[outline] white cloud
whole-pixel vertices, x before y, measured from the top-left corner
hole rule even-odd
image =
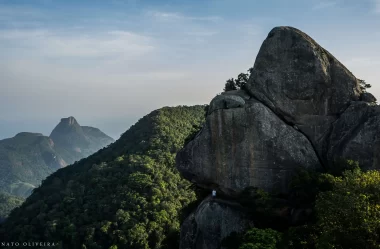
[[[213,36],[219,33],[220,32],[214,31],[191,31],[189,32],[185,32],[186,35],[193,36],[208,37]]]
[[[317,3],[313,6],[314,11],[315,10],[317,10],[329,8],[336,6],[338,3],[338,1],[322,1]]]
[[[20,49],[24,49],[26,54],[35,54],[39,56],[54,57],[122,57],[138,56],[154,50],[152,38],[138,34],[132,32],[117,30],[100,33],[91,33],[71,34],[69,35],[48,30],[36,29],[38,30],[6,30],[0,31],[0,41],[11,42],[17,49],[20,54]]]
[[[174,12],[168,12],[152,11],[148,11],[147,13],[148,15],[158,19],[161,20],[169,21],[182,20],[204,21],[214,22],[218,22],[222,20],[222,18],[217,16],[187,16],[180,13]]]

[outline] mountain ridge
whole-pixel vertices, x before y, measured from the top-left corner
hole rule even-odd
[[[24,203],[20,208],[14,210],[3,225],[5,230],[1,232],[9,241],[16,238],[27,241],[32,240],[40,240],[47,236],[53,240],[57,240],[63,248],[159,248],[163,245],[177,243],[179,227],[179,217],[182,206],[187,204],[195,199],[194,191],[190,189],[190,183],[182,179],[174,166],[176,153],[182,146],[187,137],[195,131],[204,120],[205,106],[196,106],[190,107],[180,106],[178,107],[166,107],[156,110],[145,116],[127,130],[118,140],[94,154],[73,164],[59,170],[46,178],[43,182]],[[18,233],[26,227],[30,232]],[[28,217],[19,220],[21,216]]]
[[[0,173],[1,171],[0,191],[12,195],[22,197],[26,197],[31,193],[32,189],[39,185],[45,177],[57,170],[75,162],[75,161],[87,156],[106,146],[115,140],[101,132],[99,129],[87,126],[81,127],[73,116],[66,118],[62,118],[60,123],[53,129],[55,136],[46,136],[41,133],[25,132],[19,132],[13,137],[0,140]],[[72,140],[64,144],[65,138],[68,133]],[[75,146],[81,152],[74,152],[69,149]],[[77,137],[80,136],[79,144]]]

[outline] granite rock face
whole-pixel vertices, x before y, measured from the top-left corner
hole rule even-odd
[[[229,94],[230,95],[219,95],[214,98],[211,102],[209,107],[208,114],[210,114],[215,111],[217,110],[224,109],[229,109],[243,107],[245,104],[245,100],[241,97],[242,96]]]
[[[311,38],[300,30],[290,27],[276,27],[271,31],[261,47],[255,62],[253,72],[246,87],[248,92],[290,123],[295,124],[311,141],[322,157],[322,141],[329,131],[331,125],[347,107],[351,101],[359,100],[361,92],[358,81],[354,75],[332,55],[318,44]]]
[[[264,42],[257,57],[249,80],[244,90],[230,91],[217,96],[211,102],[205,124],[198,134],[177,154],[176,166],[184,177],[205,189],[215,189],[220,193],[232,197],[237,196],[250,187],[262,189],[273,194],[280,193],[289,193],[289,184],[295,169],[300,168],[323,171],[341,160],[357,160],[362,169],[380,169],[380,107],[376,103],[376,98],[371,94],[361,90],[358,79],[333,56],[302,31],[289,27],[277,27],[272,30]],[[244,213],[239,207],[233,206],[226,207],[211,201],[205,201],[187,219],[182,226],[180,249],[200,249],[221,248],[221,242],[225,235],[235,231],[244,231],[247,221],[240,216]],[[292,224],[301,224],[309,218],[313,210],[302,208],[293,208],[289,205],[274,212]]]
[[[244,106],[230,109],[218,109],[209,114],[205,125],[199,134],[191,141],[177,155],[177,168],[186,178],[206,188],[216,188],[228,195],[237,195],[246,188],[251,186],[260,188],[270,192],[286,192],[293,172],[298,167],[310,169],[318,169],[322,167],[310,142],[304,135],[285,123],[267,107],[255,99],[250,99]]]
[[[235,203],[231,203],[224,201],[209,199],[205,199],[198,207],[184,222],[181,228],[180,241],[180,249],[218,249],[222,248],[221,241],[233,233],[233,232],[240,233],[253,226],[253,224],[244,213],[239,208],[239,204]]]
[[[348,159],[358,161],[361,168],[366,169],[380,169],[380,136],[380,106],[364,102],[353,102],[334,124],[329,141],[327,154],[329,163],[332,163],[337,160],[344,159]]]

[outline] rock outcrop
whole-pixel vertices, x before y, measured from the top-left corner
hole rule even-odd
[[[205,189],[216,189],[226,195],[233,197],[252,187],[262,189],[273,194],[280,193],[287,193],[291,178],[297,168],[304,168],[314,170],[326,170],[340,160],[357,160],[362,169],[380,169],[380,107],[376,103],[376,98],[371,94],[364,91],[360,86],[360,81],[340,62],[311,38],[300,30],[290,27],[276,27],[271,31],[261,47],[255,62],[253,70],[244,91],[240,90],[227,92],[217,96],[211,101],[205,125],[201,130],[177,155],[177,168],[185,178]],[[212,222],[208,225],[198,218],[207,215],[213,221],[226,214],[224,209],[212,208],[203,203],[183,224],[181,235],[181,248],[219,248],[222,236],[214,236],[214,231],[219,231],[221,225]],[[284,207],[282,215],[292,224],[303,223],[311,214],[311,208],[294,208]],[[229,210],[227,220],[238,218],[239,214]]]
[[[180,249],[191,249],[195,248],[200,249],[218,249],[222,247],[221,242],[226,238],[233,233],[240,233],[254,225],[243,212],[237,203],[210,199],[208,198],[199,205],[196,211],[191,214],[183,223],[180,236]]]
[[[376,105],[375,106],[365,102],[353,102],[334,124],[329,140],[327,153],[328,160],[330,164],[341,159],[350,159],[359,162],[360,167],[364,169],[376,169],[380,168],[380,136],[380,106]]]
[[[177,154],[177,167],[185,177],[206,188],[216,188],[228,195],[237,195],[246,188],[251,186],[260,188],[270,192],[286,192],[289,181],[294,170],[298,167],[313,169],[318,169],[322,168],[310,142],[304,135],[285,123],[267,107],[255,99],[250,99],[244,106],[228,109],[217,109],[207,116],[206,123],[200,133]],[[220,102],[220,95],[211,102],[210,107],[216,106],[215,101]]]
[[[331,125],[348,106],[351,101],[359,100],[361,91],[358,81],[353,74],[332,55],[302,31],[289,27],[277,27],[272,30],[262,45],[255,62],[253,71],[246,88],[248,92],[290,123],[296,125],[311,141],[316,148],[322,158],[323,141],[328,133]]]

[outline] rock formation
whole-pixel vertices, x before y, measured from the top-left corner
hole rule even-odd
[[[211,112],[207,117],[206,124],[198,135],[177,155],[177,167],[183,174],[187,178],[206,188],[211,188],[216,184],[218,189],[229,196],[238,194],[247,187],[253,186],[272,192],[280,192],[286,189],[293,170],[298,167],[317,169],[321,167],[315,152],[309,141],[304,135],[285,123],[266,106],[254,99],[249,100],[244,106],[234,105],[231,99],[227,98],[227,103],[231,104],[231,109],[212,109],[220,104],[222,95],[215,98],[210,105]]]
[[[359,81],[344,65],[307,35],[300,30],[290,27],[276,27],[271,31],[261,47],[255,62],[253,71],[244,90],[230,91],[217,96],[211,101],[205,125],[201,130],[177,155],[177,168],[185,178],[206,189],[215,189],[227,196],[236,196],[249,187],[256,187],[271,193],[287,193],[291,177],[297,168],[303,168],[322,171],[332,167],[335,161],[352,159],[359,162],[360,167],[364,169],[379,169],[380,151],[380,107],[376,105],[376,98],[362,89]],[[219,224],[204,230],[209,232],[215,241],[209,245],[205,239],[195,239],[193,235],[203,233],[199,220],[205,211],[202,206],[209,205],[205,201],[186,221],[182,228],[181,244],[181,248],[218,248],[220,237],[212,235],[214,229],[219,229]],[[208,215],[214,219],[223,215],[224,209],[216,209]],[[300,220],[302,210],[294,215],[294,220]],[[231,219],[237,216],[231,211]]]
[[[69,117],[67,118],[62,118],[60,122],[53,130],[50,136],[53,140],[55,144],[57,149],[67,163],[70,164],[92,154],[111,143],[115,141],[114,140],[96,128],[85,126],[80,126],[76,119],[73,117]]]
[[[261,47],[254,65],[254,69],[246,88],[250,95],[258,99],[286,121],[297,126],[310,140],[316,148],[317,153],[323,158],[323,146],[321,142],[329,131],[330,126],[347,107],[351,101],[359,100],[361,92],[358,81],[352,73],[341,64],[338,60],[306,34],[296,29],[289,27],[277,27],[271,31]]]
[[[182,226],[180,238],[180,249],[191,249],[195,248],[200,249],[217,249],[221,248],[221,242],[230,235],[235,232],[236,233],[242,232],[248,228],[253,226],[252,222],[241,211],[239,205],[236,203],[210,199],[205,199],[198,207],[196,211],[191,214],[184,222]]]

